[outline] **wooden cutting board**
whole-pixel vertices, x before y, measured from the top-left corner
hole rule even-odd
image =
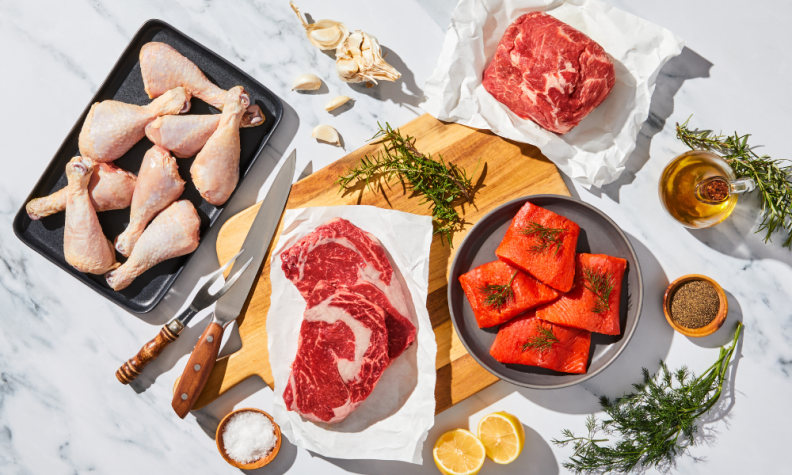
[[[464,204],[464,216],[469,225],[453,236],[454,248],[458,247],[470,227],[491,210],[503,203],[522,196],[534,194],[558,194],[570,196],[556,167],[533,146],[509,141],[490,133],[455,124],[441,122],[426,114],[400,127],[401,134],[416,137],[416,148],[423,153],[440,154],[446,160],[466,169],[470,173],[480,164],[472,182],[477,184],[473,205]],[[440,413],[466,398],[496,382],[497,378],[485,370],[468,354],[459,340],[451,322],[447,300],[447,274],[454,256],[454,250],[436,235],[431,246],[427,306],[438,345],[437,356],[436,413]],[[268,360],[266,320],[270,302],[270,258],[269,254],[238,321],[242,347],[238,352],[218,360],[194,409],[205,406],[248,377],[258,375],[272,388],[273,380]],[[420,204],[421,198],[409,196],[398,183],[376,193],[360,189],[344,194],[338,192],[337,177],[367,154],[375,154],[382,145],[367,145],[293,185],[286,209],[323,206],[352,205],[370,205],[423,215],[431,215],[427,205]],[[239,251],[259,207],[259,203],[227,220],[219,232],[217,242],[218,259],[222,264]],[[282,221],[275,235],[280,236]],[[275,248],[277,237],[268,251]]]

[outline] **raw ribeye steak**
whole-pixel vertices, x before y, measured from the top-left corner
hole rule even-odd
[[[354,292],[322,282],[315,286],[308,300],[308,306],[300,329],[298,349],[283,397],[287,409],[300,413],[306,419],[318,422],[333,423],[342,421],[364,401],[373,390],[390,361],[388,354],[388,334],[385,324],[385,313],[382,308]]]
[[[317,228],[281,254],[282,268],[287,278],[293,282],[303,297],[307,300],[318,283],[323,282],[333,286],[345,286],[349,291],[357,293],[381,307],[385,311],[388,334],[389,357],[394,360],[415,340],[416,328],[410,319],[407,307],[407,294],[397,279],[383,246],[376,237],[342,218],[334,218]]]
[[[483,76],[483,86],[493,96],[520,117],[532,120],[545,129],[560,134],[566,133],[576,126],[607,97],[615,83],[615,71],[613,63],[600,45],[576,29],[545,13],[534,12],[523,15],[508,27],[496,50],[494,58],[485,70]]]

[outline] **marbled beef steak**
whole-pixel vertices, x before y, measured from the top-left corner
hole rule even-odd
[[[559,134],[565,134],[573,128],[606,98],[615,84],[615,72],[613,63],[600,45],[576,29],[545,13],[535,12],[523,15],[508,27],[496,50],[495,56],[484,72],[483,85],[486,90],[518,116],[531,120],[547,130]]]

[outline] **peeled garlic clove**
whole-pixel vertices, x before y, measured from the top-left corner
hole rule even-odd
[[[396,81],[401,75],[397,70],[383,60],[380,46],[376,38],[356,29],[336,50],[337,66],[337,73],[342,80],[349,83],[355,83],[370,81],[376,84],[378,80]]]
[[[318,90],[321,86],[322,83],[320,78],[315,75],[310,73],[306,73],[299,76],[294,80],[292,90]]]
[[[322,50],[331,50],[335,49],[349,36],[349,32],[347,28],[343,23],[325,19],[309,25],[303,18],[298,8],[293,2],[289,2],[291,7],[297,15],[301,22],[311,43]]]
[[[336,109],[344,104],[350,100],[351,98],[347,96],[338,96],[333,99],[325,106],[325,110],[329,112]]]
[[[332,126],[321,124],[314,128],[311,137],[324,142],[338,146],[340,146],[340,139],[337,131]]]

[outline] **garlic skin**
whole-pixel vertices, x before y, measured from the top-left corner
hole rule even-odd
[[[376,84],[378,80],[396,81],[402,75],[383,59],[380,46],[376,38],[360,30],[355,30],[336,50],[336,68],[340,79],[348,83],[355,83],[370,81]]]
[[[325,107],[325,110],[329,112],[336,109],[341,106],[348,102],[351,98],[347,96],[337,96],[330,101]]]
[[[291,7],[297,15],[305,30],[309,41],[315,46],[322,50],[334,50],[348,38],[349,32],[347,28],[343,23],[325,19],[309,25],[303,18],[298,7],[293,2],[289,2]]]
[[[307,73],[299,76],[294,80],[292,90],[316,90],[320,89],[322,84],[321,79],[317,76],[311,73]]]
[[[316,139],[318,141],[322,141],[333,145],[340,146],[340,138],[337,131],[332,126],[321,124],[314,128],[312,132],[311,137]]]

